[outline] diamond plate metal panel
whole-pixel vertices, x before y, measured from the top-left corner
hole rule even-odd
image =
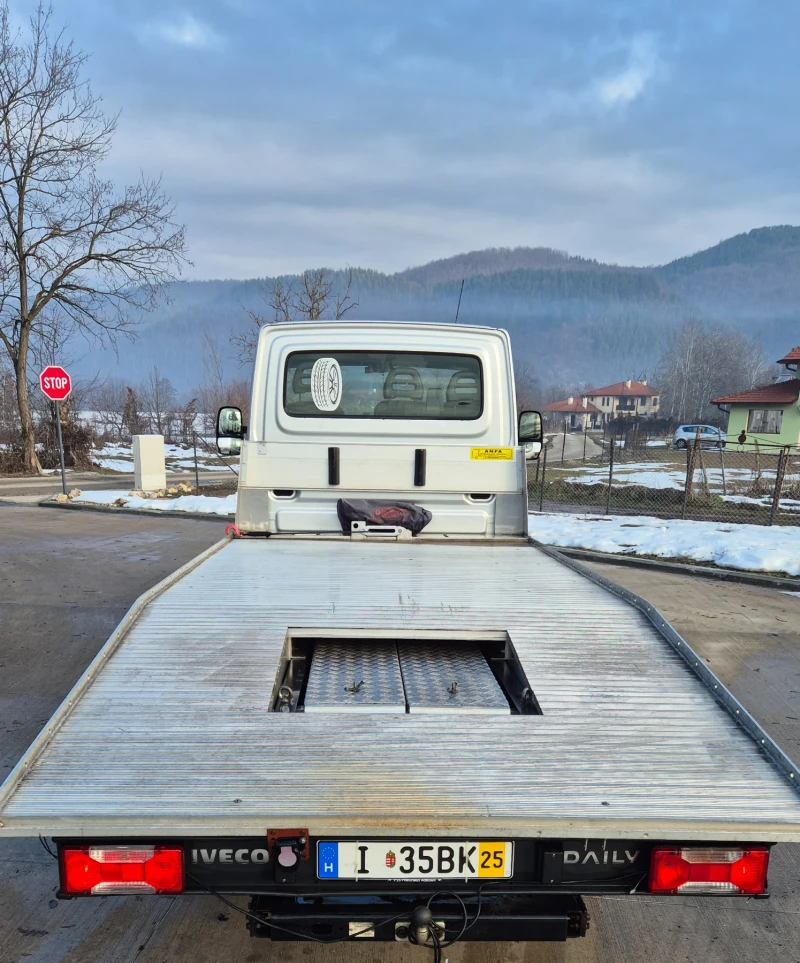
[[[449,713],[453,712],[510,715],[510,708],[508,702],[476,643],[455,643],[403,642],[398,644],[398,651],[408,705],[410,713]]]
[[[393,642],[379,641],[331,640],[316,643],[311,663],[304,704],[306,713],[337,712],[368,712],[405,713],[405,699],[396,646]]]

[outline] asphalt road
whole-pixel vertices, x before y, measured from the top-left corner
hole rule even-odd
[[[224,522],[47,511],[33,507],[0,505],[0,779],[14,765],[138,594],[222,536]],[[430,960],[428,951],[392,944],[346,944],[335,947],[250,940],[240,919],[210,896],[187,899],[124,897],[58,902],[52,898],[58,881],[55,864],[35,839],[0,842],[0,963],[251,963],[266,961],[332,963],[384,960],[399,963]],[[773,850],[770,877],[772,899],[764,901],[639,896],[588,900],[592,921],[588,937],[563,944],[462,944],[445,951],[450,963],[663,963],[682,961],[717,963],[789,963],[800,959],[800,846],[782,846]],[[613,566],[596,566],[609,577],[637,591],[656,604],[789,753],[800,759],[800,597],[758,588]]]

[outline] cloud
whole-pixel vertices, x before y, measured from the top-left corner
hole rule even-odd
[[[627,65],[620,71],[594,83],[594,91],[601,104],[608,108],[627,105],[639,97],[643,92],[648,84],[656,75],[660,63],[655,38],[650,34],[639,34],[630,41],[628,49]]]
[[[204,50],[216,48],[221,45],[223,38],[208,25],[200,21],[192,14],[184,11],[180,16],[168,20],[164,19],[151,21],[140,26],[137,32],[140,40],[146,43],[157,41],[188,48]]]
[[[657,220],[656,200],[679,195],[685,185],[662,166],[660,157],[617,148],[595,149],[582,137],[555,133],[540,145],[527,140],[513,148],[464,143],[458,152],[432,138],[374,134],[357,141],[330,141],[321,153],[297,132],[263,121],[209,118],[175,113],[157,118],[128,115],[117,135],[109,175],[122,182],[151,167],[154,156],[182,219],[189,223],[193,277],[250,277],[301,270],[315,263],[336,267],[351,263],[390,271],[463,250],[492,246],[542,244],[615,260],[658,259],[637,233],[641,225]]]

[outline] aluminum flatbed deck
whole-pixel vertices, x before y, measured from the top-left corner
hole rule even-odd
[[[612,838],[800,840],[800,799],[790,763],[702,664],[693,669],[691,651],[647,604],[613,590],[528,542],[471,543],[425,540],[391,543],[275,537],[222,542],[139,600],[0,791],[0,836],[260,834],[275,826],[307,826],[312,835],[441,835],[488,838],[547,835]],[[510,638],[542,710],[542,715],[274,712],[269,710],[287,634],[344,639],[354,633],[408,640]]]

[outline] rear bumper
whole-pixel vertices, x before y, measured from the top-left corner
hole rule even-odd
[[[390,898],[368,901],[364,898],[344,901],[326,898],[304,901],[262,896],[251,899],[248,927],[251,935],[279,941],[290,941],[314,938],[327,940],[344,939],[362,933],[358,939],[374,942],[409,942],[409,919],[415,907],[427,901],[418,897]],[[588,915],[581,896],[488,896],[464,899],[465,910],[448,894],[441,894],[430,905],[435,923],[444,924],[444,940],[500,942],[505,941],[560,941],[585,935],[588,925]]]

